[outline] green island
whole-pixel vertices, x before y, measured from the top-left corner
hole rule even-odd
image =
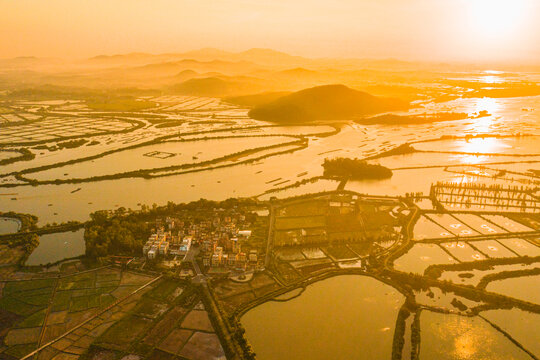
[[[324,176],[331,176],[347,178],[352,180],[373,179],[384,179],[392,177],[393,174],[391,170],[383,166],[376,164],[369,164],[367,161],[359,159],[341,158],[336,158],[332,159],[325,159],[322,165],[324,169]]]

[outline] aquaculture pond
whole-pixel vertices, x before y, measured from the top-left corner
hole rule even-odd
[[[415,240],[420,240],[438,238],[451,237],[455,237],[448,232],[448,231],[429,219],[422,215],[415,224],[413,232],[413,236]]]
[[[497,293],[534,303],[540,304],[540,276],[528,276],[509,278],[501,280],[492,281],[487,285],[486,290]]]
[[[19,220],[17,219],[6,217],[0,217],[0,235],[4,234],[8,234],[17,232],[20,228],[21,224]]]
[[[481,217],[476,215],[470,214],[453,214],[453,216],[461,222],[470,226],[479,233],[484,234],[489,234],[506,233],[506,231]]]
[[[283,302],[267,302],[249,311],[240,319],[246,330],[246,336],[260,360],[273,359],[287,359],[291,360],[302,359],[387,359],[391,357],[393,334],[397,314],[404,301],[404,296],[390,286],[369,277],[349,275],[345,275],[328,279],[308,286],[305,292],[296,298]]]
[[[525,311],[514,308],[510,310],[491,310],[482,312],[481,316],[500,328],[510,336],[528,351],[538,358],[540,358],[540,314]]]
[[[498,243],[499,242],[512,251],[517,254],[521,256],[529,256],[531,257],[540,256],[540,248],[537,246],[523,239],[515,238],[510,239],[498,239]]]
[[[462,223],[450,214],[428,214],[426,216],[454,234],[461,236],[473,236],[480,234]]]
[[[494,265],[486,269],[462,270],[448,271],[444,271],[439,278],[441,280],[447,280],[453,282],[457,284],[470,285],[477,286],[481,279],[488,275],[497,273],[505,271],[528,270],[532,269],[540,265],[540,263],[536,262],[531,264],[525,264],[517,263],[519,264],[501,265]]]
[[[420,352],[420,359],[455,360],[482,360],[486,359],[493,360],[511,360],[532,359],[527,353],[518,347],[508,338],[480,317],[467,317],[451,314],[443,314],[423,310],[420,316],[421,329]]]
[[[479,241],[470,242],[470,244],[483,253],[487,255],[491,258],[507,258],[516,257],[515,253],[514,253],[495,240],[485,240]]]
[[[469,262],[487,259],[482,254],[474,249],[468,244],[465,242],[458,241],[460,242],[451,242],[439,244],[445,249],[450,253],[450,254],[461,262]]]
[[[440,264],[450,264],[457,263],[457,261],[436,244],[429,244],[417,243],[405,254],[394,261],[394,268],[399,271],[406,272],[410,272],[419,274],[423,274],[426,268],[431,265]]]
[[[414,147],[419,150],[443,151],[454,152],[474,153],[495,154],[509,154],[532,155],[540,154],[538,147],[538,142],[540,141],[540,137],[536,136],[528,136],[524,137],[500,138],[491,137],[466,139],[441,140],[437,141],[420,143],[415,144]]]
[[[486,219],[504,229],[513,232],[525,232],[534,231],[530,228],[504,216],[498,215],[482,215],[482,217]]]
[[[184,141],[170,141],[118,152],[93,160],[65,166],[27,175],[38,180],[48,180],[78,178],[86,178],[103,175],[109,175],[143,169],[149,169],[187,164],[194,164],[217,159],[233,154],[244,151],[294,142],[295,138],[277,136],[273,137],[250,137],[230,138],[214,140]]]
[[[52,263],[62,260],[62,259],[74,257],[84,254],[85,250],[84,233],[84,229],[79,229],[81,230],[48,234],[40,236],[38,247],[32,252],[25,264],[31,266]]]

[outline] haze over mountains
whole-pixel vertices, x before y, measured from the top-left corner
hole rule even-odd
[[[485,66],[481,65],[407,62],[393,59],[311,59],[268,49],[252,49],[240,52],[231,52],[210,48],[180,53],[158,54],[137,53],[110,55],[102,55],[75,61],[59,59],[27,57],[0,60],[0,83],[9,95],[20,91],[42,97],[54,98],[58,93],[94,96],[98,94],[129,94],[133,95],[162,94],[201,96],[227,98],[244,106],[252,107],[277,99],[270,95],[277,93],[281,95],[323,85],[339,84],[380,97],[396,98],[406,102],[436,99],[446,100],[462,97],[480,97],[488,91],[490,95],[504,97],[540,94],[537,83],[514,82],[511,71],[499,76],[509,81],[495,84],[483,81]],[[472,81],[459,79],[465,69],[470,76],[476,75],[478,80]]]

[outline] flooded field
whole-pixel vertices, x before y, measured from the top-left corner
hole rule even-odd
[[[121,115],[105,135],[96,126],[87,130],[90,140],[79,146],[68,142],[59,146],[58,141],[80,126],[71,120],[67,131],[47,133],[38,126],[7,134],[0,141],[9,150],[9,140],[22,144],[25,131],[37,129],[28,148],[36,157],[0,167],[0,205],[2,211],[31,212],[39,217],[39,225],[73,220],[86,221],[92,211],[125,208],[138,209],[143,205],[189,202],[200,199],[221,200],[233,197],[255,197],[259,200],[279,199],[342,189],[372,196],[408,197],[420,207],[417,221],[408,225],[414,241],[405,236],[404,222],[393,228],[401,238],[343,245],[325,245],[276,251],[277,261],[283,262],[285,281],[297,280],[322,270],[365,272],[369,270],[372,250],[389,253],[404,244],[408,250],[387,266],[390,271],[422,275],[431,264],[438,281],[477,287],[485,276],[507,271],[533,270],[538,264],[506,263],[507,259],[518,262],[525,256],[540,256],[540,248],[517,234],[512,238],[496,238],[511,232],[531,232],[536,223],[516,220],[524,199],[528,209],[536,207],[539,181],[529,169],[540,169],[540,151],[533,146],[539,137],[476,137],[480,134],[511,135],[510,131],[538,133],[538,120],[520,106],[540,106],[540,97],[493,100],[492,105],[473,99],[453,100],[445,103],[425,102],[416,111],[488,111],[493,115],[483,118],[402,126],[392,125],[361,125],[349,119],[332,125],[307,125],[279,126],[248,118],[246,109],[227,104],[216,98],[187,96],[163,96],[159,107],[148,113]],[[308,286],[304,293],[288,301],[268,301],[248,311],[241,319],[248,339],[259,359],[386,359],[392,356],[396,318],[406,298],[395,289],[367,276],[351,275],[331,278]],[[454,314],[471,314],[481,303],[432,285],[411,291],[416,304],[426,309],[455,312],[447,316],[423,309],[421,316],[420,359],[527,359],[531,357],[482,318],[458,316]],[[28,258],[26,265],[46,264],[85,254],[83,230],[41,236],[39,245]],[[365,159],[392,169],[392,177],[382,180],[357,180],[325,177],[322,162],[337,157]],[[499,200],[485,202],[471,189],[468,201],[461,190],[446,196],[428,198],[434,184],[439,182],[456,185],[527,187],[523,190],[500,190],[502,199],[519,193],[509,206]],[[529,301],[540,301],[528,289],[538,287],[538,276],[491,281],[486,290]],[[55,106],[87,125],[89,109],[80,103],[46,105],[39,103],[20,106]],[[405,320],[404,351],[410,353],[414,313]],[[406,154],[391,151],[407,142],[419,151]],[[0,233],[12,231],[17,224],[0,220]],[[52,116],[43,118],[45,126],[57,126],[60,120]],[[252,296],[244,293],[224,299],[233,303]],[[189,346],[206,346],[202,335]],[[391,212],[384,206],[390,217],[406,219],[406,215]],[[534,349],[526,334],[520,334],[524,344]],[[108,176],[115,179],[92,181],[92,176]],[[429,141],[457,133],[459,138]],[[124,177],[123,173],[145,171],[144,177],[134,174]],[[507,265],[486,265],[497,258]],[[492,210],[502,211],[497,215],[478,213]],[[14,152],[4,152],[0,160],[7,159]],[[298,232],[310,230],[308,221]],[[283,300],[301,291],[278,297]],[[181,347],[172,341],[165,346]],[[470,266],[467,271],[457,266]]]
[[[511,232],[528,232],[534,230],[524,225],[510,219],[504,216],[498,215],[481,215],[486,219],[504,229]]]
[[[482,317],[499,327],[531,353],[538,358],[540,355],[540,342],[538,341],[540,324],[540,314],[531,313],[517,309],[512,309],[510,310],[495,310],[485,311],[481,313]]]
[[[0,217],[0,235],[4,234],[8,234],[17,232],[20,228],[21,224],[19,220],[17,219],[10,218],[4,217]]]
[[[512,251],[516,253],[521,256],[528,256],[532,257],[536,256],[540,256],[540,247],[537,246],[523,239],[514,238],[510,239],[499,239],[498,241],[506,247]]]
[[[449,314],[443,314],[427,311],[422,311],[420,316],[421,328],[420,359],[432,359],[449,360],[462,359],[481,360],[485,359],[496,360],[523,360],[532,358],[526,352],[519,348],[506,337],[495,329],[489,323],[478,317],[467,317]]]
[[[218,159],[226,156],[244,151],[260,149],[270,146],[290,143],[298,140],[294,138],[275,136],[277,137],[245,138],[233,138],[214,140],[205,140],[181,142],[169,141],[159,144],[140,147],[115,153],[98,159],[26,175],[30,178],[41,180],[48,180],[78,178],[89,178],[95,176],[108,175],[144,169],[151,169],[190,164],[196,164]]]
[[[405,298],[393,288],[369,277],[357,276],[339,276],[310,285],[300,297],[284,302],[267,302],[249,311],[242,317],[241,321],[246,330],[246,336],[260,360],[285,358],[292,359],[351,359],[360,357],[374,359],[390,358],[396,315]]]
[[[514,297],[523,300],[538,304],[540,304],[540,291],[535,291],[540,288],[540,276],[524,276],[522,277],[510,278],[502,280],[497,280],[489,283],[486,290]]]
[[[485,254],[491,258],[506,258],[515,257],[516,254],[504,246],[496,240],[485,240],[483,241],[478,241],[470,242],[470,244],[476,248],[484,254]]]
[[[474,249],[468,244],[464,242],[450,242],[448,243],[442,243],[441,246],[453,256],[457,259],[462,262],[469,262],[486,259],[486,257],[479,252]]]
[[[524,155],[540,155],[540,151],[538,148],[540,137],[536,136],[523,136],[525,137],[507,138],[492,138],[490,137],[482,138],[447,140],[433,141],[421,143],[417,143],[413,146],[419,150],[446,152],[483,153],[481,154],[501,154]]]
[[[59,261],[64,259],[83,255],[85,251],[84,233],[84,229],[79,229],[81,230],[42,235],[39,239],[39,245],[31,254],[25,264],[30,266],[35,265],[42,265]]]
[[[482,270],[478,269],[463,271],[444,271],[440,278],[442,280],[448,280],[458,284],[470,285],[477,286],[481,280],[483,278],[488,275],[502,272],[507,271],[517,271],[530,270],[540,266],[538,262],[527,265],[525,264],[495,265]]]
[[[97,145],[56,151],[44,149],[37,151],[35,160],[7,165],[2,171],[9,172],[53,164],[122,148],[163,136],[180,136],[185,142],[168,142],[119,152],[91,161],[25,174],[28,179],[46,180],[79,178],[174,165],[181,163],[193,163],[212,159],[246,149],[286,142],[294,139],[281,135],[310,136],[307,148],[285,154],[272,156],[249,164],[185,174],[179,174],[162,172],[163,178],[141,179],[120,179],[95,183],[44,185],[37,187],[18,186],[10,189],[0,190],[0,194],[14,194],[0,197],[3,209],[20,211],[30,208],[36,209],[40,224],[54,221],[85,220],[91,210],[116,208],[116,205],[135,208],[139,202],[145,204],[188,201],[199,198],[222,199],[233,196],[255,196],[277,187],[292,185],[300,180],[323,175],[321,164],[325,158],[343,156],[361,158],[383,153],[407,141],[429,140],[450,133],[505,133],[503,123],[511,121],[516,131],[529,132],[535,129],[530,113],[523,113],[519,104],[534,107],[540,100],[536,98],[495,99],[491,105],[493,117],[475,120],[403,126],[360,125],[350,122],[341,126],[339,132],[329,126],[274,126],[247,118],[245,109],[234,109],[220,104],[214,113],[196,112],[198,121],[189,120],[186,114],[177,114],[168,107],[154,110],[172,121],[182,121],[181,126],[158,128],[148,125],[145,129],[110,135],[95,135]],[[401,195],[412,192],[428,193],[433,181],[464,181],[464,175],[443,170],[445,164],[471,164],[482,162],[519,160],[504,152],[505,156],[470,156],[459,154],[418,153],[380,158],[374,161],[395,168],[420,167],[403,170],[395,170],[392,178],[380,181],[348,181],[344,189],[372,195]],[[485,104],[473,99],[436,104],[430,103],[424,104],[425,108],[433,111],[451,108],[480,111]],[[281,197],[329,189],[334,186],[323,182],[314,182],[301,187],[289,189],[274,195]],[[514,139],[525,149],[529,149],[535,138],[522,137],[494,139],[510,145]],[[130,188],[137,189],[138,199],[122,195]],[[437,142],[414,143],[417,148],[423,146],[440,146]],[[124,160],[136,153],[139,160],[132,165]],[[215,140],[187,141],[206,137],[223,137]],[[281,177],[280,186],[270,181]],[[191,98],[190,103],[197,108],[198,102]],[[10,183],[9,177],[4,177],[1,183]],[[249,136],[245,138],[225,138],[228,136]],[[322,133],[333,134],[325,137],[315,136]],[[275,136],[253,138],[261,134]],[[435,168],[421,168],[424,166],[440,166]],[[215,104],[207,98],[204,103]],[[147,122],[143,117],[137,121]],[[475,229],[482,232],[490,229]],[[501,228],[512,231],[500,224]],[[478,177],[474,181],[484,181]],[[79,188],[78,193],[70,193]]]
[[[430,265],[439,264],[451,264],[459,262],[443,250],[439,245],[433,244],[423,244],[419,243],[414,245],[405,255],[403,255],[394,261],[394,268],[399,271],[416,273],[419,274],[423,274],[425,269]]]
[[[441,238],[447,237],[450,238],[454,236],[445,229],[433,221],[429,218],[422,216],[416,223],[414,229],[414,239],[420,241],[424,239]]]
[[[453,216],[460,221],[470,226],[479,233],[487,235],[488,234],[501,234],[506,233],[506,231],[483,218],[479,216],[471,214],[454,214]]]
[[[451,233],[455,235],[461,236],[463,237],[479,235],[479,233],[462,223],[450,214],[429,214],[426,216],[443,227]]]

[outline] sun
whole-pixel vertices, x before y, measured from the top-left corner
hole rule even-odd
[[[483,38],[491,38],[496,39],[512,37],[520,27],[520,25],[525,17],[529,0],[467,0],[471,26],[472,30],[479,36]]]

